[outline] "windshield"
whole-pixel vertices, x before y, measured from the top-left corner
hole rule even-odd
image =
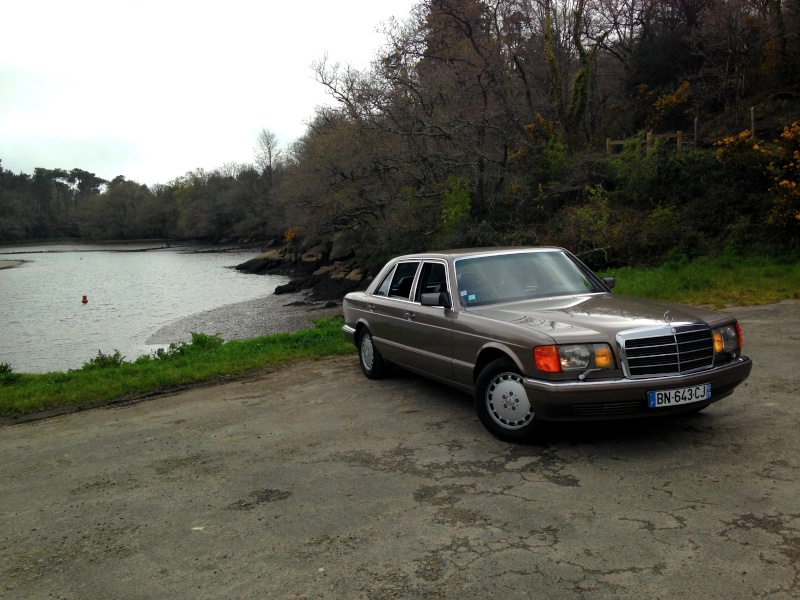
[[[539,297],[602,292],[606,291],[588,271],[562,251],[549,251],[527,252],[482,256],[457,260],[455,267],[459,291],[459,296],[462,306],[477,306]]]

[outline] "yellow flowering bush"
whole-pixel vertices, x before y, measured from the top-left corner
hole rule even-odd
[[[741,176],[749,173],[756,178],[763,177],[772,196],[772,201],[764,216],[767,223],[776,227],[787,228],[793,233],[800,233],[800,122],[795,122],[785,127],[782,135],[771,143],[754,138],[749,131],[745,131],[736,136],[727,137],[715,143],[717,159],[724,165],[731,167]]]
[[[300,227],[292,226],[287,229],[285,233],[284,240],[287,243],[291,243],[299,238],[300,232]]]
[[[800,122],[795,121],[790,126],[786,126],[779,139],[775,142],[770,169],[775,185],[770,189],[777,198],[768,219],[771,224],[793,228],[800,232],[800,166]]]

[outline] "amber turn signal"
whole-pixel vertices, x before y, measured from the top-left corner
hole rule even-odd
[[[613,356],[610,347],[606,345],[601,345],[599,344],[595,346],[595,356],[594,354],[595,367],[600,369],[613,368],[614,364]]]
[[[561,366],[558,347],[554,345],[548,346],[539,346],[534,348],[534,360],[536,368],[543,372],[553,373],[557,373],[561,372]]]
[[[713,331],[713,337],[714,349],[715,353],[721,353],[724,349],[724,341],[722,335],[720,331]]]

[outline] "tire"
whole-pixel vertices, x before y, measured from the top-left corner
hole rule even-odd
[[[507,358],[500,358],[489,363],[478,376],[474,393],[476,412],[483,425],[495,436],[503,441],[519,443],[531,441],[540,427],[540,422],[536,418],[526,391],[522,383],[523,378],[514,362]]]
[[[362,371],[369,379],[379,379],[384,377],[389,371],[389,367],[374,344],[371,332],[368,328],[364,327],[359,333],[358,344],[359,360]]]

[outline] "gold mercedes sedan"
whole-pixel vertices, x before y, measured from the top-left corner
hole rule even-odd
[[[498,438],[516,443],[531,440],[542,421],[613,419],[658,416],[701,410],[725,397],[750,375],[752,362],[742,354],[742,332],[732,315],[700,308],[613,294],[614,277],[599,278],[569,251],[555,247],[458,250],[400,256],[388,262],[366,291],[347,294],[344,300],[345,336],[358,347],[361,367],[367,378],[380,379],[395,365],[473,394],[477,413],[484,426]]]

